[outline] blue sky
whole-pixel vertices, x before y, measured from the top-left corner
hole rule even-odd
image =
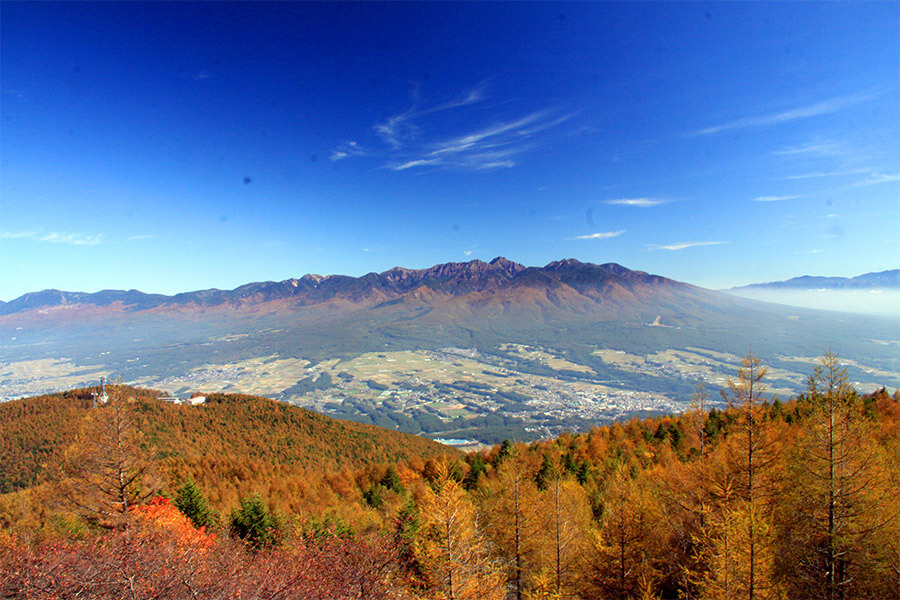
[[[611,262],[714,288],[807,275],[851,275],[900,267],[900,3],[459,3],[317,4],[295,3],[4,3],[0,5],[0,300],[49,287],[82,292],[110,288],[166,293],[299,276],[309,272],[358,275],[399,265],[412,268],[501,255],[530,266],[568,257],[598,263]]]

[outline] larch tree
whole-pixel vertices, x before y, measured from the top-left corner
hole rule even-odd
[[[735,562],[735,533],[732,524],[735,507],[738,499],[736,474],[727,451],[727,443],[722,443],[702,460],[691,464],[673,495],[688,514],[690,559],[682,567],[689,592],[687,598],[701,598],[705,600],[729,599],[734,598]],[[683,494],[677,494],[677,489],[684,489]]]
[[[134,399],[128,396],[122,386],[110,386],[109,401],[90,411],[75,442],[67,450],[56,478],[57,489],[61,496],[88,521],[104,527],[116,527],[122,525],[131,509],[153,497],[161,489],[155,462],[138,426]]]
[[[487,544],[478,526],[474,507],[468,498],[461,484],[454,478],[448,461],[444,460],[436,464],[436,473],[431,485],[426,488],[420,502],[421,527],[418,532],[419,538],[416,544],[418,558],[424,572],[429,578],[433,587],[443,600],[500,600],[504,595],[502,579],[496,564],[489,554]]]
[[[742,555],[743,576],[738,579],[748,600],[769,597],[772,580],[771,529],[771,508],[768,500],[772,499],[774,480],[772,475],[777,459],[774,442],[770,435],[765,415],[767,386],[764,382],[768,369],[762,365],[761,359],[750,352],[742,361],[737,381],[729,380],[730,407],[739,411],[737,442],[743,446],[739,451],[738,470],[741,501],[738,512],[729,517],[738,527],[741,535],[736,536],[736,556]]]
[[[695,392],[691,395],[690,410],[687,416],[692,434],[696,435],[698,444],[698,453],[701,458],[705,456],[707,443],[706,426],[708,415],[707,409],[709,404],[707,390],[702,382],[697,385]]]
[[[591,581],[587,592],[589,596],[623,600],[636,599],[651,593],[660,577],[658,567],[664,553],[665,541],[665,531],[659,499],[650,488],[648,477],[640,480],[634,478],[628,465],[620,462],[606,480],[601,493],[602,512],[598,528],[595,532],[589,574]]]
[[[509,447],[505,457],[498,461],[495,479],[482,488],[482,504],[485,508],[483,512],[490,538],[507,567],[507,575],[512,597],[519,600],[525,597],[529,581],[535,575],[538,551],[535,534],[540,525],[539,515],[536,509],[538,492],[535,482],[535,471],[529,461],[524,445],[514,444]]]
[[[772,500],[777,491],[778,449],[767,415],[765,368],[759,358],[750,353],[742,361],[737,380],[729,380],[727,394],[723,391],[723,397],[735,418],[727,438],[718,442],[702,461],[702,471],[698,479],[704,481],[708,494],[700,494],[695,505],[699,510],[697,528],[692,534],[694,557],[687,578],[696,596],[705,599],[738,600],[761,600],[776,597],[778,593],[775,571],[775,541],[773,523]]]
[[[582,582],[580,575],[584,571],[591,515],[589,503],[585,489],[563,471],[557,456],[555,460],[544,461],[550,465],[545,474],[545,488],[538,498],[538,508],[543,517],[534,536],[540,550],[538,557],[538,571],[532,578],[530,587],[534,590],[533,596],[560,599],[574,598]]]
[[[671,561],[679,567],[671,574],[684,590],[685,598],[695,598],[694,591],[699,583],[710,578],[710,564],[716,559],[714,554],[723,553],[727,554],[728,546],[716,549],[714,541],[716,535],[711,525],[715,518],[733,502],[735,493],[735,477],[730,466],[724,463],[721,454],[710,448],[690,461],[672,465],[661,474],[660,495],[665,507],[667,526],[672,536]],[[724,582],[728,577],[727,569],[719,573]],[[728,558],[724,557],[724,564],[728,565]],[[698,419],[701,429],[703,419]]]
[[[783,553],[782,570],[789,582],[791,597],[839,600],[861,597],[890,597],[888,590],[895,590],[894,597],[900,595],[900,572],[891,574],[890,557],[881,555],[899,536],[896,491],[897,462],[885,456],[885,449],[875,442],[871,422],[864,414],[861,400],[850,385],[846,370],[833,352],[827,352],[816,365],[808,381],[805,403],[809,411],[808,423],[789,462],[793,485],[787,495],[782,519]]]
[[[725,595],[712,594],[725,600],[741,598],[752,600],[771,598],[776,594],[774,572],[774,536],[771,501],[775,492],[778,451],[766,417],[767,405],[765,398],[767,387],[764,381],[767,371],[759,357],[749,353],[742,361],[737,380],[728,380],[729,393],[724,395],[729,406],[737,415],[733,433],[718,449],[726,455],[726,467],[720,482],[723,487],[720,496],[722,500],[709,525],[711,546],[709,555],[714,557],[705,587],[707,591],[720,589]]]

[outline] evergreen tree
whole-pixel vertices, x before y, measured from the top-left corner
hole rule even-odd
[[[393,465],[390,465],[387,470],[384,476],[380,481],[380,485],[387,489],[399,494],[403,492],[403,486],[398,474]]]
[[[498,452],[495,457],[494,461],[494,465],[496,466],[506,459],[510,454],[514,445],[510,439],[506,438],[501,444]]]
[[[541,466],[535,476],[535,482],[539,491],[545,491],[551,481],[558,479],[560,475],[560,470],[554,463],[549,454],[544,453]]]
[[[232,511],[230,521],[230,529],[232,536],[244,541],[251,550],[256,551],[276,545],[280,542],[280,533],[279,522],[276,516],[270,512],[257,493],[249,497],[241,498],[239,506]]]
[[[474,453],[470,460],[470,468],[463,481],[464,486],[466,490],[473,490],[477,485],[479,480],[486,470],[487,465],[481,453]]]
[[[175,506],[197,527],[204,527],[209,528],[215,524],[215,517],[208,507],[206,499],[200,490],[192,480],[188,480],[177,490],[174,502]]]

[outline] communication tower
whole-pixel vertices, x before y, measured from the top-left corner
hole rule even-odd
[[[105,404],[109,401],[109,397],[106,391],[105,386],[106,381],[104,377],[100,377],[100,392],[92,392],[93,403],[93,407],[96,408],[99,400],[99,404]]]

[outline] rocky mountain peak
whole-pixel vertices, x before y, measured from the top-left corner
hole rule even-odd
[[[523,265],[509,260],[501,256],[499,256],[490,261],[490,265],[503,270],[511,274],[515,274],[523,271],[527,268]]]
[[[299,281],[302,282],[314,285],[314,286],[320,283],[326,278],[322,275],[316,274],[307,274],[301,277]]]
[[[552,262],[548,264],[544,267],[545,270],[552,271],[568,268],[578,267],[582,266],[586,264],[573,258],[568,258],[561,260]]]

